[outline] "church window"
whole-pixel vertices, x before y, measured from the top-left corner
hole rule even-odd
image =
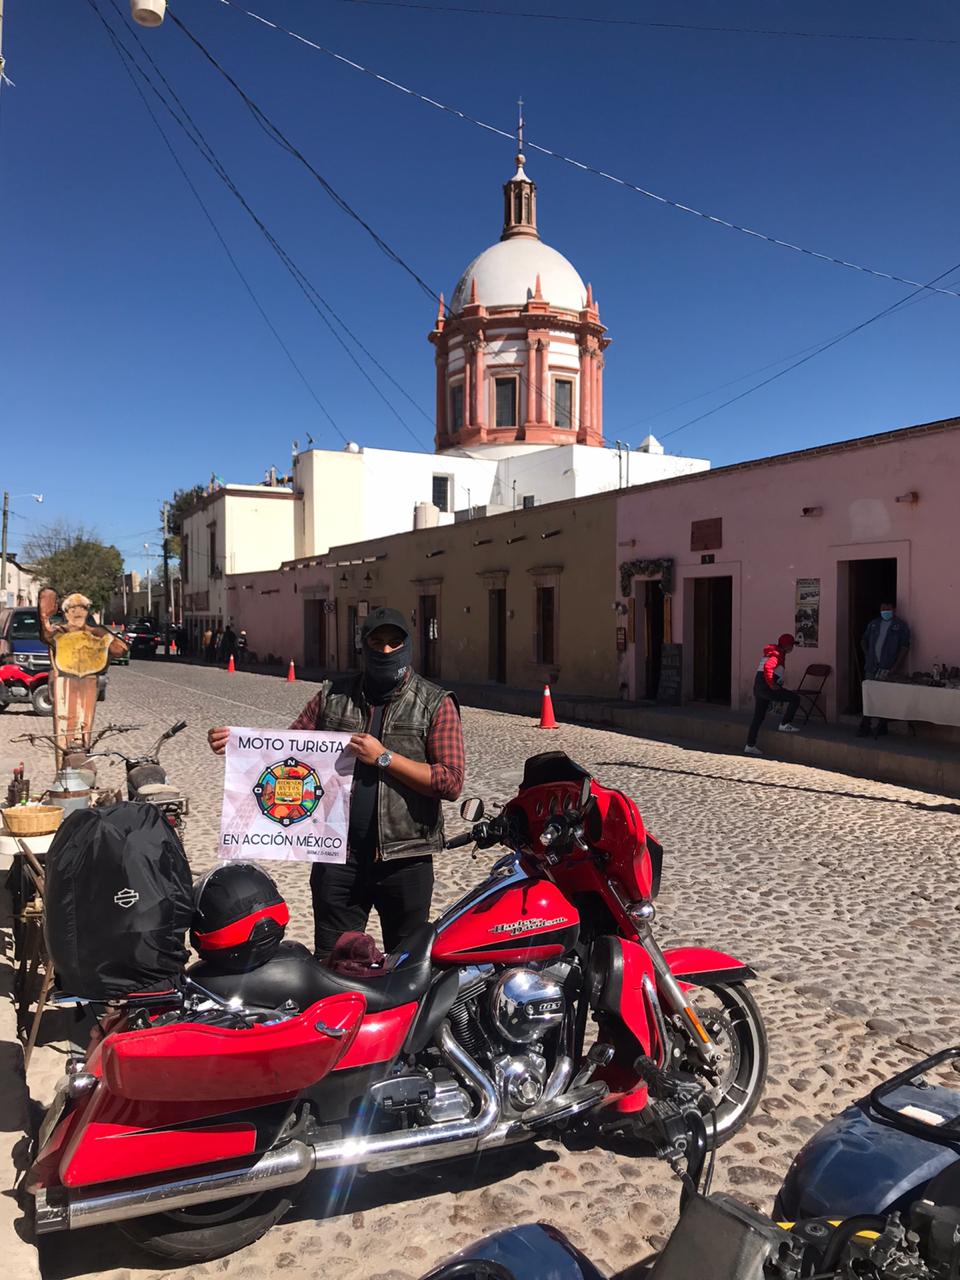
[[[523,221],[522,198],[522,193],[519,189],[514,192],[514,222],[519,224]]]
[[[457,432],[462,429],[464,422],[464,386],[462,382],[451,385],[450,390],[450,428],[452,432]]]
[[[450,485],[451,477],[447,475],[439,475],[435,474],[432,478],[432,502],[442,513],[451,511],[450,502]]]
[[[573,380],[557,378],[554,383],[554,425],[561,428],[569,429],[573,426],[572,418],[573,396]]]
[[[495,427],[512,427],[517,425],[517,381],[515,377],[495,378]]]

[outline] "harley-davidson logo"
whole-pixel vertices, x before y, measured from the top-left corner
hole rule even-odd
[[[495,934],[508,934],[515,935],[569,923],[568,919],[563,916],[550,919],[540,918],[532,918],[524,920],[501,924],[491,927],[489,932]]]
[[[139,893],[131,888],[127,887],[117,892],[114,896],[114,900],[117,905],[125,909],[133,906],[139,899]]]

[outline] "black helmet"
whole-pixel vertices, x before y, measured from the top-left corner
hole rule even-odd
[[[202,958],[223,972],[245,972],[261,965],[271,958],[279,946],[289,919],[288,908],[273,879],[253,863],[226,863],[217,866],[200,878],[194,889],[194,913],[190,937],[192,945]]]

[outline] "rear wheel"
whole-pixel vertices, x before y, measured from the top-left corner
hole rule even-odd
[[[31,697],[34,712],[38,715],[45,716],[49,716],[53,714],[53,705],[52,696],[49,684],[45,682],[34,690]]]
[[[706,1091],[714,1109],[715,1128],[707,1117],[707,1131],[710,1144],[719,1146],[742,1128],[758,1104],[766,1077],[768,1051],[766,1034],[761,1013],[752,996],[744,985],[736,984],[696,988],[694,1002],[697,1014],[723,1056],[719,1082]],[[701,1074],[700,1064],[690,1059],[682,1068]]]
[[[228,1255],[249,1245],[266,1233],[294,1204],[299,1187],[295,1186],[262,1192],[126,1221],[117,1225],[117,1230],[147,1252],[184,1263],[209,1261]]]

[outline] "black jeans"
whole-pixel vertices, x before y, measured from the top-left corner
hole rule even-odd
[[[758,734],[768,708],[774,703],[787,703],[786,708],[781,717],[781,723],[790,724],[801,702],[796,692],[781,687],[775,688],[768,686],[762,674],[758,673],[754,686],[755,709],[748,733],[747,746],[755,746]]]
[[[320,959],[329,954],[341,934],[351,931],[365,931],[371,908],[376,909],[380,919],[385,952],[393,951],[413,929],[429,920],[434,878],[432,857],[403,858],[384,862],[362,855],[341,865],[313,863],[310,879],[314,917],[315,951]]]

